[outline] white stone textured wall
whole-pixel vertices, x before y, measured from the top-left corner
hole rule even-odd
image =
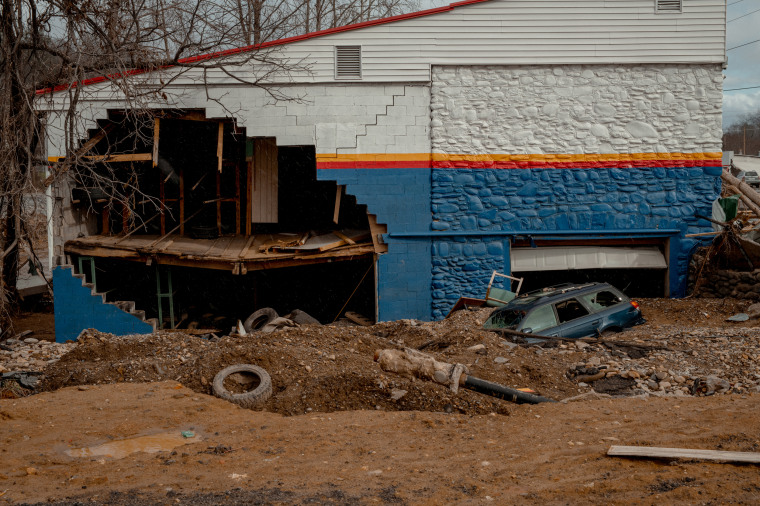
[[[577,65],[555,66],[434,66],[431,96],[432,121],[431,128],[433,152],[448,154],[561,154],[684,153],[721,151],[722,124],[722,71],[720,65]]]

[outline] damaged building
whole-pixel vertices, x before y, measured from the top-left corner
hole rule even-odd
[[[45,114],[47,155],[53,172],[67,171],[54,185],[49,235],[58,339],[71,339],[90,326],[118,334],[173,328],[227,329],[260,308],[270,307],[283,314],[298,308],[327,323],[349,310],[376,320],[443,318],[460,297],[482,297],[493,270],[525,277],[524,289],[565,281],[608,280],[634,296],[684,296],[689,258],[700,239],[685,236],[709,230],[710,205],[720,193],[722,70],[725,59],[725,3],[714,0],[550,1],[472,0],[430,10],[353,25],[198,58],[223,62],[226,68],[201,69],[189,65],[140,75],[145,87],[161,83],[162,91],[136,111],[107,78],[78,83],[82,126],[75,164],[64,150],[68,86],[39,93],[38,108]],[[243,55],[263,50],[292,65],[288,72],[265,72],[265,79],[252,86],[260,70]],[[112,199],[102,181],[112,181],[129,204]],[[99,178],[89,181],[75,166],[86,163]]]

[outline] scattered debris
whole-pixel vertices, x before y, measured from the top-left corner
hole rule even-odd
[[[708,396],[727,392],[731,386],[729,382],[715,376],[709,376],[705,378],[697,378],[694,382],[691,392],[693,395],[702,396]]]

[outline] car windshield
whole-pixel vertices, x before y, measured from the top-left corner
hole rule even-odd
[[[520,310],[497,310],[489,317],[483,325],[483,328],[488,329],[497,329],[508,328],[515,329],[526,315],[526,311]]]

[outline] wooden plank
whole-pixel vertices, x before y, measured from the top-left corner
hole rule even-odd
[[[744,452],[690,449],[658,447],[616,446],[611,446],[606,454],[610,456],[641,457],[653,458],[676,459],[692,459],[718,461],[753,463],[760,464],[760,452]]]
[[[278,167],[276,138],[254,138],[253,155],[253,190],[251,199],[252,223],[277,223],[278,219]]]
[[[720,234],[723,231],[714,231],[712,232],[707,232],[699,233],[687,234],[683,237],[694,237],[711,236]]]
[[[357,244],[356,243],[356,241],[355,241],[339,231],[333,231],[332,233],[347,243],[351,245]]]
[[[336,194],[334,208],[333,222],[338,225],[339,220],[339,216],[341,200],[342,194],[344,189],[344,185],[337,185],[336,190]]]
[[[245,245],[238,255],[238,258],[244,258],[249,250],[251,246],[256,238],[255,236],[250,236],[252,237],[249,237],[245,244]]]
[[[362,326],[371,326],[375,324],[366,317],[358,313],[350,311],[346,311],[344,315],[349,320]]]
[[[153,167],[156,167],[158,165],[159,143],[160,118],[155,118],[154,123],[153,142],[152,157]]]
[[[224,123],[220,122],[218,126],[217,153],[218,173],[221,173],[223,168],[223,143]]]
[[[138,161],[149,161],[153,160],[153,155],[150,153],[128,153],[124,154],[95,155],[79,157],[90,162],[101,163],[131,162]]]
[[[276,247],[272,248],[278,251],[309,252],[323,252],[348,244],[345,240],[339,237],[334,233],[328,233],[308,239],[304,244],[279,248]],[[348,236],[355,242],[368,238],[369,234],[365,231],[347,231],[343,236]]]

